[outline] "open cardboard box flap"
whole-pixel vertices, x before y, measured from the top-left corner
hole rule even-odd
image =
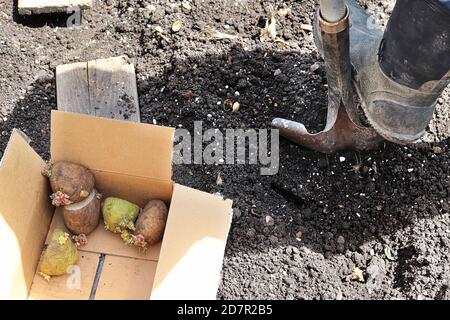
[[[219,284],[224,252],[232,217],[232,200],[223,200],[216,196],[180,185],[175,184],[170,210],[152,291],[151,299],[155,300],[162,299],[215,299]]]
[[[2,251],[2,262],[0,276],[0,298],[7,299],[23,299],[27,298],[47,233],[54,210],[49,201],[49,188],[47,179],[41,175],[41,171],[45,167],[45,163],[29,145],[26,139],[21,132],[15,129],[12,133],[0,165],[0,240]]]
[[[173,183],[171,179],[174,129],[145,124],[114,120],[57,111],[52,111],[51,128],[51,151],[52,161],[65,160],[83,164],[92,170],[96,178],[97,186],[104,194],[122,197],[143,206],[150,198],[160,198],[171,204],[164,237],[162,242],[153,282],[153,290],[149,289],[152,299],[215,299],[217,291],[225,247],[231,221],[231,201],[203,192]],[[2,272],[0,276],[0,298],[27,298],[29,293],[54,211],[49,199],[50,192],[47,179],[40,175],[45,163],[28,144],[27,140],[18,130],[14,129],[0,165],[0,240],[4,249]],[[122,251],[110,256],[108,251],[107,259],[113,261],[121,258]],[[104,278],[116,279],[121,276],[112,270]],[[128,297],[106,293],[105,298]],[[103,251],[101,243],[91,255]],[[111,246],[105,237],[105,248],[109,250]],[[143,267],[152,261],[141,259]],[[136,257],[126,257],[132,260]]]
[[[113,196],[126,199],[143,207],[150,198],[160,199],[170,203],[173,185],[172,179],[172,165],[174,129],[172,128],[140,123],[102,118],[80,114],[53,110],[51,114],[51,152],[52,163],[64,160],[84,165],[92,171],[96,179],[96,187],[106,196]]]
[[[172,128],[126,121],[114,120],[73,113],[58,111],[52,111],[51,118],[51,152],[52,162],[64,160],[82,164],[94,171],[98,171],[130,175],[166,181],[172,181],[172,164],[174,129]]]

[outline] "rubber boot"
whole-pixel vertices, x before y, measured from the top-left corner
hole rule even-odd
[[[433,115],[437,99],[450,82],[450,11],[438,0],[398,0],[384,32],[364,10],[352,0],[347,0],[346,4],[350,13],[350,51],[351,61],[354,71],[352,77],[366,117],[375,130],[387,140],[398,143],[410,143],[420,139]],[[314,35],[317,47],[321,50],[320,33],[315,25]]]

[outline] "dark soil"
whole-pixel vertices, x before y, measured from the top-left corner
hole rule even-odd
[[[448,115],[449,95],[447,91],[441,100],[424,142],[409,146],[382,144],[378,150],[369,152],[346,152],[328,156],[309,151],[284,140],[280,140],[280,170],[276,176],[261,176],[257,165],[179,165],[174,167],[174,181],[213,193],[219,193],[234,200],[234,216],[224,262],[219,298],[294,299],[450,299],[450,186],[449,173],[450,163]],[[279,116],[298,120],[316,130],[324,126],[326,109],[326,81],[320,58],[315,49],[311,33],[300,28],[300,24],[310,24],[315,5],[314,1],[262,1],[248,0],[204,1],[192,0],[190,12],[180,6],[181,1],[104,0],[94,10],[85,11],[81,27],[65,28],[66,15],[17,17],[10,0],[0,0],[0,155],[5,147],[13,127],[21,128],[32,140],[32,145],[44,158],[48,158],[50,110],[56,107],[54,70],[59,64],[127,54],[136,66],[142,122],[192,129],[194,120],[203,120],[203,128],[268,128],[272,118]],[[259,40],[259,27],[267,16],[265,9],[270,3],[276,8],[290,7],[292,14],[278,18],[279,34],[287,43],[283,46]],[[392,1],[362,1],[384,23],[392,9]],[[240,36],[233,40],[211,40],[208,35],[211,29]],[[228,112],[224,106],[225,99],[240,102],[239,112]],[[363,271],[364,282],[353,281],[352,272],[356,266]],[[171,32],[172,22],[182,20],[184,25],[178,33]],[[164,40],[155,29],[158,25],[166,32]],[[218,173],[223,178],[223,184],[216,183]],[[151,2],[156,7],[154,11],[147,5]],[[123,107],[132,102],[125,98]]]

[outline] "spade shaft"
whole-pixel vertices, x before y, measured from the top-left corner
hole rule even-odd
[[[320,12],[323,19],[329,22],[337,22],[344,18],[346,14],[346,11],[345,0],[320,0]]]
[[[350,58],[349,35],[349,11],[344,4],[345,13],[343,17],[337,21],[329,21],[337,18],[341,13],[338,9],[342,1],[321,1],[321,5],[324,4],[317,16],[320,35],[320,42],[324,60],[324,67],[326,72],[328,85],[328,106],[326,126],[321,132],[314,134],[309,133],[303,124],[290,120],[277,118],[272,121],[272,126],[280,130],[280,134],[293,142],[314,150],[325,153],[332,153],[338,150],[347,149],[356,149],[360,150],[371,149],[377,146],[382,139],[373,128],[363,126],[360,120],[357,106],[355,102],[352,84],[352,71]],[[334,7],[336,9],[335,16],[331,15]],[[327,13],[327,20],[321,15]]]

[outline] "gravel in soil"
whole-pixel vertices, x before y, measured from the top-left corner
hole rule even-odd
[[[408,147],[383,143],[378,150],[367,152],[342,152],[328,157],[280,140],[280,171],[274,176],[261,176],[257,165],[178,165],[174,167],[174,181],[230,198],[234,200],[234,218],[227,246],[218,298],[229,299],[249,298],[256,299],[450,299],[450,276],[449,167],[450,163],[448,114],[450,99],[447,90],[440,100],[433,121],[423,142]],[[314,1],[189,1],[190,9],[180,1],[107,0],[98,2],[95,9],[83,13],[81,26],[66,28],[66,15],[17,17],[10,0],[0,0],[0,155],[4,150],[12,128],[21,128],[32,140],[32,146],[48,160],[50,110],[56,108],[54,68],[60,64],[127,54],[136,66],[137,78],[142,121],[192,130],[194,120],[203,120],[203,128],[268,128],[273,116],[299,120],[316,131],[325,125],[327,87],[322,61],[315,49],[311,33],[299,26],[310,25],[315,5]],[[260,41],[260,30],[265,24],[270,4],[275,10],[290,8],[290,14],[277,16],[278,36],[285,42]],[[393,1],[360,1],[384,25],[392,9]],[[239,111],[231,112],[224,104],[226,100],[240,103]],[[217,32],[232,35],[231,39],[211,38]],[[174,33],[172,26],[177,19],[183,22],[181,28]],[[353,279],[356,268],[362,271],[362,282]],[[129,101],[124,99],[124,110]]]

